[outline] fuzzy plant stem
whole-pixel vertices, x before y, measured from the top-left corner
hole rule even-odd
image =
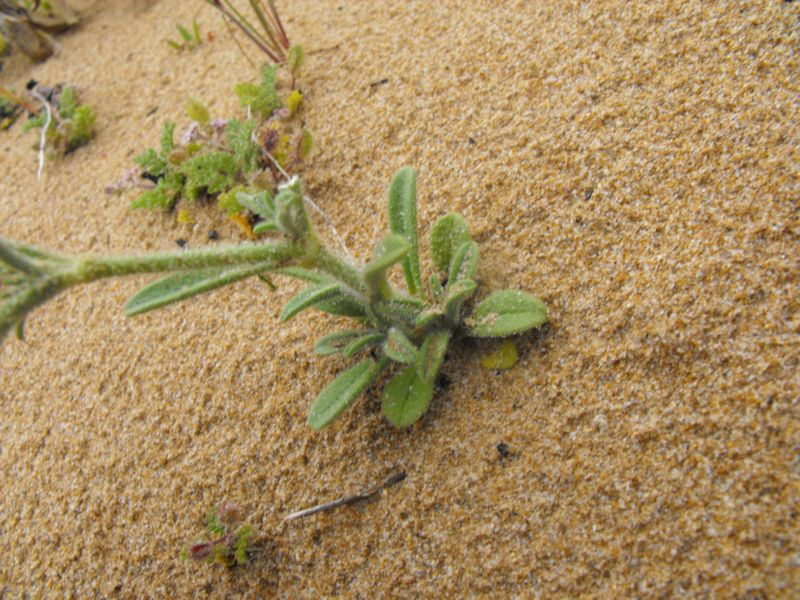
[[[251,245],[136,256],[96,257],[65,257],[58,255],[50,255],[44,251],[10,242],[0,237],[0,261],[27,275],[27,283],[3,295],[5,299],[0,306],[0,340],[10,328],[24,320],[26,314],[61,292],[71,287],[105,278],[135,274],[186,271],[219,267],[254,265],[265,271],[288,266],[303,253],[297,244],[284,243]]]
[[[147,255],[143,256],[91,257],[84,259],[79,259],[74,272],[76,283],[84,283],[102,278],[135,274],[179,271],[252,264],[264,264],[267,271],[285,266],[294,258],[298,257],[301,253],[297,245],[285,243],[250,245]]]

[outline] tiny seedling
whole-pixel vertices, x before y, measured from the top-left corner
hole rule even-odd
[[[208,532],[212,537],[210,541],[204,541],[193,544],[189,549],[182,552],[180,557],[184,560],[190,559],[212,563],[220,563],[227,567],[232,567],[246,564],[258,551],[255,543],[256,533],[252,527],[241,524],[241,515],[238,507],[231,504],[223,504],[215,511],[209,511],[206,520],[206,525]]]
[[[180,52],[185,50],[190,51],[196,48],[202,44],[202,40],[198,24],[195,19],[192,24],[192,33],[187,28],[180,24],[175,25],[181,39],[180,41],[171,40],[167,40],[167,44],[175,50]]]
[[[386,418],[398,428],[412,424],[428,410],[448,345],[460,337],[505,337],[526,332],[543,324],[547,318],[546,306],[536,297],[521,290],[494,291],[472,308],[468,302],[478,289],[476,277],[479,251],[464,218],[454,212],[437,219],[431,230],[431,250],[435,272],[423,280],[419,259],[416,198],[416,174],[412,168],[401,169],[394,177],[389,188],[388,217],[391,232],[377,243],[367,264],[356,266],[325,247],[308,217],[300,181],[295,178],[284,184],[273,198],[268,192],[236,193],[237,201],[261,218],[253,229],[255,233],[268,232],[278,237],[272,242],[140,256],[68,256],[0,239],[0,336],[16,326],[20,337],[25,316],[37,306],[71,286],[104,278],[139,273],[171,272],[167,276],[145,287],[126,304],[126,315],[134,316],[252,276],[284,275],[305,281],[310,285],[286,303],[279,316],[283,322],[310,308],[354,319],[358,326],[326,335],[314,345],[319,355],[338,355],[356,362],[323,389],[311,406],[308,421],[315,431],[329,425],[393,365],[399,369],[383,387],[382,406]],[[386,273],[394,266],[401,264],[407,288],[401,290],[391,283]]]
[[[93,125],[96,117],[93,110],[89,107],[78,102],[77,93],[74,87],[70,86],[51,88],[47,88],[48,94],[40,93],[40,89],[45,87],[37,85],[31,88],[31,94],[42,103],[45,109],[39,112],[38,116],[30,119],[23,124],[23,131],[29,131],[35,128],[41,129],[44,144],[40,141],[36,147],[42,151],[45,144],[52,156],[63,156],[88,143],[94,135]]]

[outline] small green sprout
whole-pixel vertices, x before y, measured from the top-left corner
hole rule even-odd
[[[48,150],[52,156],[63,156],[86,144],[92,139],[94,132],[93,126],[96,118],[94,112],[90,107],[78,103],[77,93],[74,87],[67,86],[60,90],[56,89],[51,100],[45,99],[40,95],[35,97],[48,103],[50,111],[41,111],[39,115],[27,121],[23,126],[23,131],[27,132],[35,128],[41,129],[47,127],[44,137]]]
[[[227,567],[232,567],[247,564],[251,558],[258,550],[255,544],[256,532],[252,527],[240,524],[241,520],[240,511],[235,505],[223,504],[216,511],[212,511],[207,515],[206,524],[207,530],[212,537],[211,541],[197,542],[181,553],[181,559],[205,560],[210,563],[220,563]]]
[[[195,19],[192,24],[192,33],[187,28],[180,24],[175,25],[182,41],[167,40],[167,44],[174,49],[179,52],[186,50],[189,51],[193,50],[202,44],[202,39],[198,23]]]
[[[237,192],[236,201],[259,218],[253,232],[274,234],[276,241],[136,257],[66,256],[0,239],[0,336],[21,325],[29,311],[71,286],[100,279],[138,273],[171,273],[141,290],[126,304],[125,313],[131,317],[253,276],[282,275],[306,281],[309,285],[286,303],[279,317],[284,322],[310,308],[354,319],[357,327],[325,335],[314,347],[319,355],[340,354],[344,359],[356,361],[321,391],[310,408],[308,422],[315,431],[328,426],[394,364],[398,369],[382,390],[382,408],[387,419],[398,428],[413,424],[428,410],[449,344],[463,337],[508,337],[539,327],[548,319],[545,304],[524,290],[493,291],[475,306],[470,303],[479,286],[476,278],[479,250],[464,219],[453,212],[442,217],[432,227],[431,246],[436,272],[429,275],[427,288],[420,268],[416,210],[416,174],[412,168],[400,169],[389,186],[389,234],[378,242],[369,261],[358,267],[325,247],[308,217],[300,181],[295,178],[281,186],[275,197],[267,192]],[[386,275],[394,266],[402,266],[407,289],[397,288]]]

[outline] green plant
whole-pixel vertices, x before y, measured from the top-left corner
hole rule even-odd
[[[181,559],[204,560],[211,563],[220,563],[228,567],[247,564],[250,558],[258,552],[255,542],[256,534],[253,528],[247,525],[241,525],[241,518],[239,509],[235,505],[223,504],[215,511],[210,511],[206,518],[206,527],[213,539],[193,544],[188,550],[181,553]]]
[[[236,86],[236,92],[242,105],[248,108],[248,118],[225,121],[211,119],[208,109],[198,100],[190,98],[185,110],[191,121],[190,127],[175,141],[175,122],[166,121],[158,150],[151,148],[136,157],[135,161],[140,169],[138,182],[127,176],[125,181],[111,188],[112,192],[120,191],[127,186],[150,187],[133,200],[131,207],[170,210],[181,200],[216,199],[223,210],[234,217],[248,212],[247,226],[258,217],[236,201],[236,192],[255,192],[265,189],[274,194],[282,170],[295,168],[307,157],[312,145],[310,134],[293,119],[302,98],[295,89],[284,101],[277,92],[276,65],[266,65],[263,70],[260,84],[242,83]]]
[[[51,100],[44,99],[40,96],[37,98],[49,105],[49,111],[41,111],[39,115],[27,121],[23,126],[23,131],[27,132],[35,128],[46,128],[45,139],[51,154],[57,156],[63,156],[88,143],[94,135],[93,126],[96,116],[90,107],[78,103],[76,89],[71,86],[67,86],[53,94]]]
[[[395,174],[389,189],[388,217],[391,232],[378,242],[369,261],[359,268],[325,248],[307,216],[300,180],[292,179],[274,197],[267,192],[235,194],[237,202],[261,218],[254,228],[254,233],[269,232],[279,237],[276,242],[135,257],[69,257],[0,239],[0,259],[6,264],[0,275],[3,302],[0,306],[0,335],[22,322],[29,311],[68,287],[102,278],[138,273],[173,272],[141,290],[125,305],[128,316],[140,314],[251,276],[273,273],[307,281],[309,286],[286,303],[279,317],[284,322],[309,308],[353,318],[359,327],[331,333],[316,342],[315,349],[319,355],[339,355],[357,361],[320,392],[307,417],[312,428],[319,429],[333,421],[393,363],[401,369],[384,386],[382,404],[384,415],[397,427],[409,426],[427,411],[434,392],[434,385],[449,344],[459,337],[506,337],[538,327],[546,321],[546,306],[531,294],[517,290],[495,291],[470,310],[464,308],[477,290],[478,246],[471,238],[466,220],[453,212],[438,219],[431,230],[431,250],[436,273],[429,275],[425,289],[420,267],[416,212],[416,173],[407,167]],[[407,289],[399,289],[386,278],[390,267],[402,265]]]
[[[181,24],[177,24],[176,28],[182,41],[167,40],[167,44],[178,52],[185,50],[191,51],[202,44],[202,39],[200,33],[199,26],[196,20],[193,20],[192,25],[192,32],[190,33],[188,29]]]
[[[21,112],[20,105],[12,100],[4,94],[4,88],[0,87],[0,130],[8,129],[14,122],[20,113]]]

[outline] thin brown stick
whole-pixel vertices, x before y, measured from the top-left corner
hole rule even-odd
[[[235,30],[226,18],[223,17],[223,22],[229,34],[233,40],[240,52],[251,65],[254,69],[258,70],[256,63],[252,60],[236,36]]]
[[[250,0],[250,5],[262,27],[265,32],[266,36],[276,49],[282,52],[282,42],[277,28],[275,25],[274,20],[266,16],[262,5],[256,0]]]
[[[229,19],[234,24],[255,44],[277,65],[284,61],[278,56],[252,31],[230,10],[219,0],[204,0],[209,4],[224,14],[224,18]]]
[[[339,498],[333,501],[321,504],[302,510],[292,513],[285,518],[285,521],[290,521],[340,507],[350,505],[370,498],[381,491],[402,481],[406,478],[406,472],[401,468],[395,470],[381,483],[360,493]]]
[[[40,109],[23,98],[12,92],[8,89],[0,85],[0,96],[20,106],[33,115],[38,115]]]
[[[276,7],[273,0],[267,0],[269,7],[270,11],[272,14],[272,19],[276,24],[282,39],[281,40],[283,45],[285,49],[290,49],[290,42],[288,37],[284,29]]]

